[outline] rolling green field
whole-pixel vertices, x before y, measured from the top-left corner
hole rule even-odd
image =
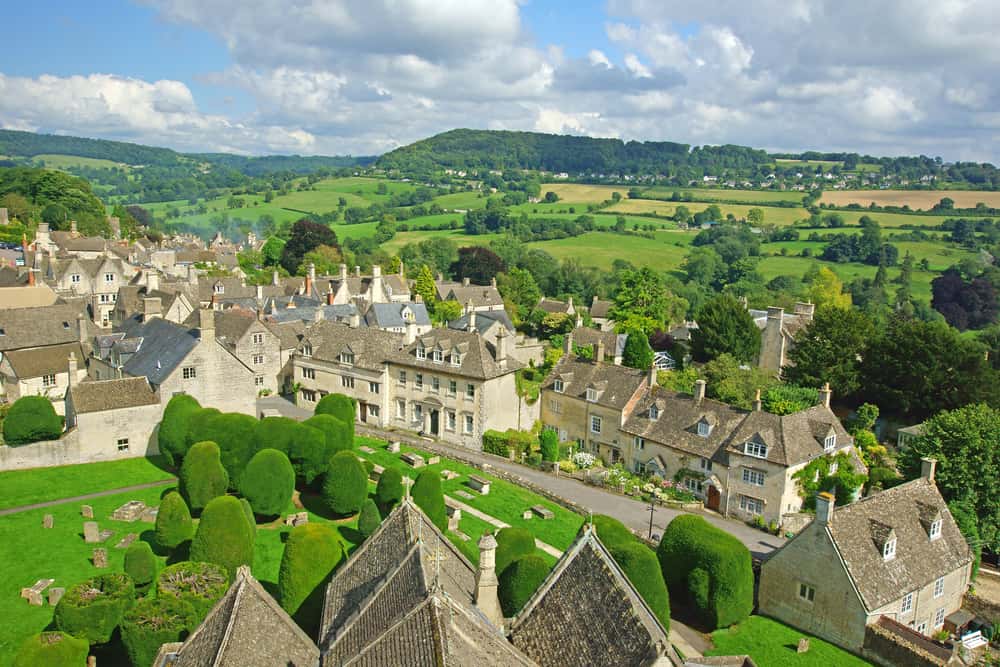
[[[700,201],[734,200],[752,202],[770,203],[777,202],[793,202],[797,204],[801,203],[805,193],[797,191],[763,190],[748,190],[721,188],[685,188],[661,186],[643,189],[643,196],[650,198],[669,198],[676,192],[686,194],[690,193],[695,200]]]
[[[44,162],[46,168],[61,170],[65,170],[73,167],[104,168],[121,168],[128,171],[132,168],[128,165],[108,160],[76,156],[56,154],[40,154],[33,157],[32,160],[38,162]]]

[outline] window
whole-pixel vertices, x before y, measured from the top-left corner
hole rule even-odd
[[[302,368],[302,374],[303,378],[308,379],[316,379],[315,369],[311,368]]]
[[[760,486],[764,486],[765,474],[764,472],[747,468],[743,468],[742,475],[743,482],[751,485]]]
[[[744,453],[749,456],[764,459],[767,455],[767,446],[761,443],[751,442],[746,442],[744,448]]]
[[[213,289],[214,293],[220,294],[224,293],[224,288],[223,284],[219,283],[218,283],[213,286]]]
[[[100,294],[99,297],[99,302],[102,303],[110,303],[111,301],[111,295],[109,294]]]
[[[396,415],[397,419],[405,419],[406,409],[406,404],[405,400],[400,399],[396,401]]]
[[[824,443],[824,451],[831,451],[835,448],[836,444],[836,434],[830,434],[825,438]]]
[[[457,390],[457,382],[454,380],[450,380],[448,390],[448,396],[452,397],[456,396]]]
[[[456,352],[451,353],[451,364],[457,367],[461,366],[462,360],[461,354]]]
[[[379,417],[380,411],[379,406],[371,404],[368,404],[368,410],[369,416],[374,417]]]
[[[549,404],[549,408],[552,413],[557,414],[561,414],[561,405],[559,401],[555,399],[550,399]]]
[[[890,560],[895,557],[896,549],[896,538],[892,538],[887,541],[884,545],[883,550],[883,554],[884,560]]]
[[[553,383],[553,390],[558,393],[562,393],[564,390],[564,385],[563,380],[559,379],[555,379]]]
[[[932,541],[939,538],[941,534],[942,523],[942,519],[937,519],[931,523],[929,531],[929,536]]]
[[[456,415],[454,411],[446,411],[446,429],[453,432],[456,428]]]
[[[690,491],[694,493],[702,493],[702,481],[694,478],[689,477],[684,479],[684,486]]]
[[[590,429],[592,433],[600,434],[602,426],[602,418],[598,416],[591,416],[591,424]]]
[[[398,374],[398,384],[401,386],[405,386],[407,381],[407,374],[405,370],[400,370]]]
[[[921,634],[925,634],[926,632],[926,628],[927,624],[925,620],[916,626],[916,631],[920,633]]]
[[[944,593],[944,577],[940,577],[935,581],[933,595],[934,598],[940,598]]]
[[[435,349],[432,353],[432,360],[436,363],[441,363],[443,360],[443,355],[441,350]]]
[[[313,352],[311,344],[305,342],[302,347],[302,354],[307,357],[311,357]]]
[[[341,376],[341,381],[342,387],[354,389],[355,385],[355,378],[350,376]]]
[[[314,402],[316,401],[316,392],[312,390],[302,389],[301,391],[303,400]]]
[[[474,420],[472,415],[465,415],[464,420],[464,433],[469,434],[473,433]]]
[[[740,495],[740,509],[755,515],[762,515],[764,511],[764,503],[762,500],[748,496]]]
[[[184,367],[182,370],[182,375],[183,379],[193,379],[197,377],[196,367]]]
[[[803,583],[799,583],[799,590],[798,594],[800,598],[807,601],[811,603],[814,601],[815,595],[815,588]]]
[[[943,626],[945,617],[945,608],[938,608],[935,614],[934,621],[934,627],[939,628]]]
[[[52,387],[56,385],[56,378],[55,374],[47,374],[42,376],[42,381],[43,387]]]
[[[703,421],[698,423],[697,427],[697,431],[698,435],[702,437],[706,437],[710,434],[711,430],[711,426]]]
[[[80,274],[72,274],[71,277],[71,283],[75,284],[79,284],[81,282],[81,278]]]
[[[422,346],[418,346],[416,349],[416,355],[417,359],[425,359],[426,357],[426,351]]]
[[[656,405],[650,405],[648,414],[650,420],[657,420],[659,415],[659,411]]]
[[[256,354],[258,355],[253,355],[252,359],[252,363],[255,365],[263,365],[264,363],[264,355],[262,355]]]
[[[375,382],[369,382],[369,392],[375,394],[380,394],[380,387],[379,383]]]
[[[913,601],[914,593],[909,591],[903,598],[900,609],[900,614],[905,614],[911,612],[913,608]]]
[[[633,442],[634,449],[639,450],[643,450],[645,445],[644,438],[635,436]]]
[[[412,421],[416,423],[422,423],[423,419],[423,415],[422,406],[419,404],[414,404],[413,407]]]
[[[252,336],[252,344],[263,344],[264,340],[264,333],[253,333]]]
[[[416,373],[414,382],[415,388],[419,389],[423,389],[423,375],[420,373]]]
[[[467,384],[466,391],[466,395],[465,393],[466,398],[471,400],[475,398],[475,386],[472,384]]]
[[[431,377],[431,391],[434,393],[438,393],[440,389],[440,380],[437,376]]]
[[[129,452],[129,438],[119,438],[116,443],[117,447],[117,451],[120,453]]]
[[[701,458],[699,462],[699,466],[701,470],[710,472],[712,469],[712,460],[705,458]]]
[[[348,351],[344,351],[339,354],[338,359],[339,362],[344,364],[353,365],[354,363],[354,356],[353,352]]]
[[[104,278],[105,282],[110,283],[114,282],[115,278],[115,274],[111,273],[105,273]]]
[[[589,402],[597,402],[597,393],[596,389],[592,388],[586,388],[586,400]]]
[[[260,375],[256,375],[254,379],[255,386],[260,387],[264,386],[264,377]]]
[[[828,472],[828,475],[832,475],[836,473],[838,471],[839,467],[839,463],[835,461],[830,464]]]

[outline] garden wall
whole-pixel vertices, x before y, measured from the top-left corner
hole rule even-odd
[[[964,598],[962,608],[976,615],[987,619],[995,624],[1000,622],[1000,604],[986,599],[971,593],[967,593]],[[980,577],[985,576],[980,572]]]
[[[877,622],[867,627],[862,654],[865,658],[877,664],[892,667],[903,665],[910,667],[942,667],[948,664],[953,656],[951,650],[925,637],[913,630],[886,617],[882,616]]]
[[[67,432],[59,440],[42,441],[26,445],[16,446],[0,446],[0,471],[30,468],[46,467],[75,464],[81,462],[81,450],[80,439],[78,430],[74,429]]]

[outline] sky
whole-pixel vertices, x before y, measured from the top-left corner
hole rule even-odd
[[[130,141],[188,151],[224,151],[248,154],[374,155],[455,127],[524,130],[624,139],[748,145],[775,151],[854,151],[876,155],[931,155],[947,160],[1000,161],[1000,39],[1000,15],[993,0],[519,0],[103,0],[97,4],[69,0],[8,3],[0,59],[0,127]]]

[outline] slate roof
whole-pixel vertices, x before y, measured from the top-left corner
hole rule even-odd
[[[130,376],[146,376],[154,386],[161,384],[180,364],[199,342],[198,332],[167,321],[161,318],[155,318],[145,323],[133,323],[126,329],[127,339],[141,339],[134,355],[124,363],[123,371]]]
[[[504,375],[522,368],[523,364],[508,355],[505,366],[498,363],[495,346],[476,333],[447,329],[436,329],[420,337],[410,345],[390,355],[391,361],[414,368],[445,372],[477,379],[490,379]],[[460,366],[454,366],[450,361],[450,356],[453,350],[458,350],[461,360]],[[443,353],[441,362],[433,361],[431,351],[440,348]],[[426,359],[417,359],[416,350],[422,345],[426,351]],[[513,337],[508,337],[508,344],[512,348],[514,343]]]
[[[59,345],[17,350],[7,352],[5,356],[19,379],[37,378],[44,375],[68,372],[68,360],[70,353],[74,354],[77,361],[83,367],[85,356],[79,341]]]
[[[568,354],[562,357],[542,385],[542,389],[554,392],[553,384],[557,378],[563,380],[563,394],[586,401],[586,391],[589,386],[598,389],[597,404],[619,410],[625,406],[646,383],[648,374],[644,371],[607,363],[597,363]]]
[[[17,349],[39,347],[79,341],[78,315],[86,313],[79,303],[73,304],[57,304],[50,306],[16,309],[0,309],[0,352],[6,352]]]
[[[419,326],[431,326],[431,321],[425,305],[426,304],[413,302],[394,302],[390,303],[375,303],[371,304],[364,318],[367,325],[382,328],[394,328],[405,327],[410,321]],[[408,320],[403,318],[403,313],[408,310],[412,314],[412,318]]]
[[[213,608],[198,628],[193,631],[180,648],[171,667],[240,667],[253,666],[312,667],[318,663],[319,651],[310,639],[251,575],[248,566],[241,566],[237,571],[234,581],[225,595]]]
[[[348,349],[354,356],[354,366],[371,370],[382,370],[384,363],[397,352],[403,344],[403,335],[374,328],[353,328],[348,325],[324,320],[316,323],[306,331],[302,341],[308,341],[312,348],[312,357],[320,361],[337,362],[341,352]]]
[[[499,310],[485,311],[477,311],[475,317],[476,330],[481,334],[485,333],[495,324],[499,322],[512,334],[515,332],[515,328],[509,316],[505,310],[501,309]],[[470,315],[466,313],[459,318],[448,323],[449,329],[462,330],[467,330]]]
[[[150,386],[145,377],[128,377],[116,379],[81,382],[68,390],[74,410],[78,414],[160,404],[160,394]]]
[[[513,644],[542,667],[637,666],[651,664],[670,649],[666,631],[599,540],[595,530],[586,525],[583,534],[564,556],[526,604],[511,626],[510,638]]]
[[[906,593],[926,586],[940,577],[965,566],[973,560],[970,549],[934,482],[922,477],[836,509],[826,529],[867,610],[872,611],[900,598]],[[895,558],[884,560],[878,534],[882,527],[890,528],[897,541]],[[928,512],[942,520],[941,535],[938,539],[929,540]]]

